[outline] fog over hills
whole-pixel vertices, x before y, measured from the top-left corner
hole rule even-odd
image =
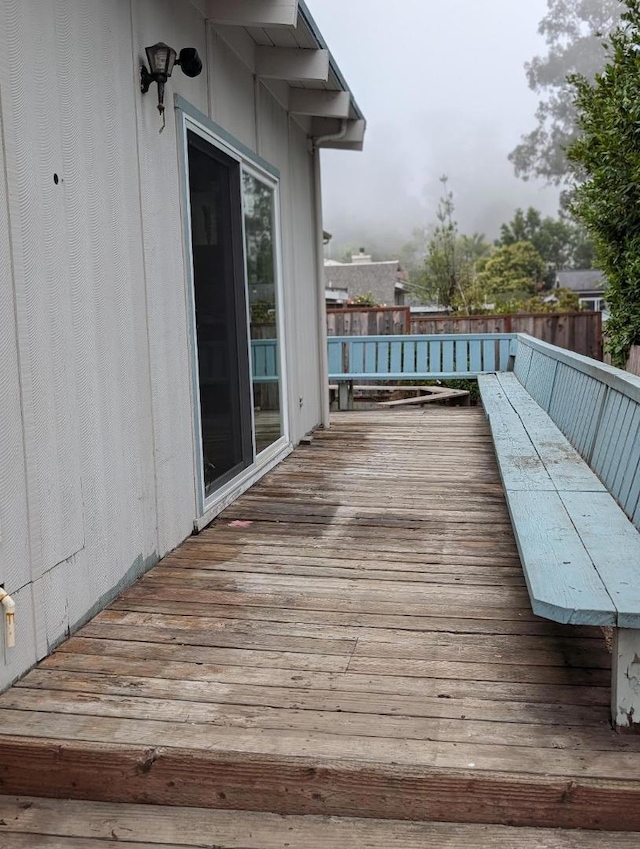
[[[433,223],[442,188],[439,179],[445,173],[455,197],[456,215],[462,232],[483,232],[495,238],[501,223],[511,218],[516,207],[535,206],[547,215],[558,212],[558,190],[516,178],[507,156],[524,133],[533,129],[537,97],[528,87],[523,64],[546,47],[536,28],[547,10],[546,0],[396,0],[395,4],[382,0],[311,0],[309,5],[369,122],[364,153],[323,151],[325,227],[334,234],[336,245],[370,243],[392,247],[408,239],[413,229]]]

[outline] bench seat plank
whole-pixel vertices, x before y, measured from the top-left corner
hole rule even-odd
[[[640,534],[608,493],[590,493],[561,493],[562,501],[594,564],[617,610],[617,625],[622,628],[640,629]]]
[[[504,488],[509,491],[532,490],[555,491],[554,485],[529,437],[520,417],[506,401],[504,392],[496,375],[492,374],[478,377],[484,408],[490,423],[492,435]]]
[[[523,425],[557,491],[598,492],[607,494],[607,489],[544,411],[521,384],[513,373],[503,373],[496,376],[501,388]]]
[[[554,485],[530,439],[520,418],[506,400],[504,392],[496,375],[483,375],[478,378],[484,407],[490,422],[498,462],[504,487],[509,491],[555,491]]]
[[[567,624],[611,625],[615,628],[612,664],[611,717],[615,726],[640,728],[640,513],[640,472],[636,469],[640,455],[640,392],[631,379],[572,354],[569,363],[560,349],[527,357],[527,348],[544,344],[520,340],[514,373],[501,373],[492,378],[479,377],[480,390],[490,423],[514,531],[534,613]],[[509,425],[516,431],[521,442],[523,429],[532,447],[524,447],[526,459],[535,451],[552,484],[553,491],[511,486],[509,467],[511,463],[504,432]],[[534,477],[539,478],[539,467],[534,463]],[[517,475],[525,474],[521,463]],[[540,360],[544,354],[550,363]]]
[[[558,493],[533,491],[510,491],[506,495],[534,614],[565,624],[596,625],[616,625],[616,608],[587,551]]]
[[[640,535],[604,486],[547,415],[528,394],[513,374],[479,377],[482,396],[489,419],[508,504],[534,612],[546,618],[570,624],[612,625],[624,628],[640,628]],[[540,486],[542,479],[536,456],[551,482],[551,487]],[[522,481],[530,471],[532,475],[528,485]]]

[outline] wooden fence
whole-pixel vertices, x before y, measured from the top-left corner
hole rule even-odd
[[[411,316],[409,307],[393,307],[357,308],[350,307],[338,309],[327,309],[327,330],[328,336],[368,336],[391,335],[408,335],[411,331]]]
[[[428,317],[412,316],[408,307],[360,308],[328,309],[327,314],[328,336],[432,335],[451,334],[524,333],[556,346],[599,360],[603,359],[602,315],[598,312],[584,312],[462,316],[438,316]]]
[[[411,333],[421,335],[460,333],[524,333],[548,343],[601,361],[603,354],[602,331],[602,314],[598,312],[583,312],[557,313],[517,314],[488,316],[484,315],[459,317],[455,316],[419,317],[411,317]]]

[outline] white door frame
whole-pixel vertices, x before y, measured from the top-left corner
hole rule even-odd
[[[284,289],[282,277],[283,262],[281,234],[280,172],[180,97],[175,98],[180,166],[183,225],[183,244],[186,272],[186,293],[189,319],[188,326],[191,367],[191,396],[193,415],[193,435],[196,505],[197,513],[193,523],[196,530],[201,530],[224,509],[293,450],[290,438],[290,419],[288,401]],[[274,223],[276,298],[277,346],[280,386],[282,436],[259,454],[255,453],[255,425],[253,403],[251,407],[253,448],[254,462],[206,499],[204,487],[203,453],[200,404],[199,370],[194,291],[194,271],[191,238],[191,217],[188,175],[188,154],[187,133],[189,129],[239,163],[241,171],[248,173],[269,187],[274,193]],[[244,257],[244,284],[247,288],[246,251]],[[253,387],[252,359],[249,351],[250,380]],[[247,330],[250,326],[249,302],[247,298]],[[245,245],[243,215],[243,250]]]

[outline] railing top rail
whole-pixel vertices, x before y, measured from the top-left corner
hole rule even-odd
[[[630,398],[640,404],[640,378],[625,371],[539,340],[526,334],[516,334],[519,341],[533,349],[555,360],[563,363],[581,372],[586,374]]]
[[[398,342],[405,341],[411,343],[419,341],[432,341],[436,342],[449,341],[489,341],[514,340],[518,338],[518,333],[483,333],[479,334],[467,333],[455,333],[451,334],[407,335],[354,336],[328,336],[328,342],[335,342],[363,343],[372,342]]]

